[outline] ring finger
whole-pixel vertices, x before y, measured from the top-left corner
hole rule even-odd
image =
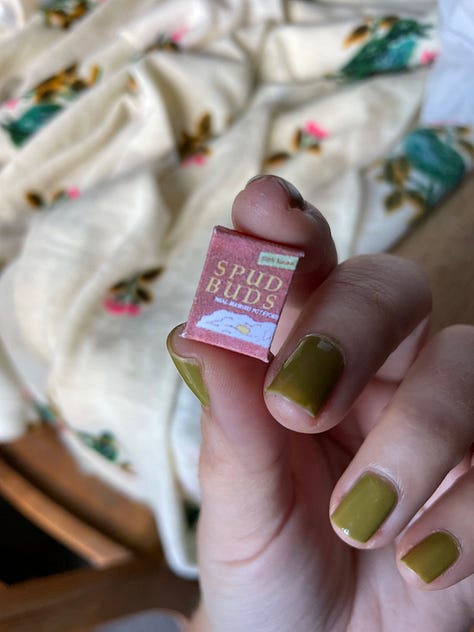
[[[431,523],[435,531],[443,525],[439,508],[443,496],[427,510],[426,505],[448,474],[463,460],[474,439],[474,404],[472,396],[474,389],[474,374],[472,366],[474,347],[474,327],[456,326],[444,330],[435,336],[420,354],[383,414],[381,419],[369,434],[334,489],[330,507],[332,522],[341,538],[360,548],[374,548],[386,545],[396,537],[421,508],[425,510],[418,519],[428,529],[428,515],[432,516]],[[449,530],[457,520],[445,513],[445,528]],[[458,475],[469,466],[465,463],[463,468],[459,468]],[[405,551],[410,543],[405,540]]]
[[[474,470],[472,468],[454,482],[452,486],[407,530],[399,547],[399,570],[407,581],[421,588],[434,589],[446,588],[460,581],[474,572],[474,533],[472,526],[474,511]]]

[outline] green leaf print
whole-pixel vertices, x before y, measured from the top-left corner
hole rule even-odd
[[[13,143],[17,146],[21,146],[40,128],[53,117],[62,109],[61,105],[48,103],[50,104],[45,104],[35,105],[24,113],[20,118],[15,121],[2,122],[2,126],[8,133]]]
[[[93,435],[85,432],[77,432],[78,436],[84,444],[93,449],[104,457],[110,461],[115,462],[118,460],[119,452],[119,447],[116,439],[110,432],[105,431],[97,435]]]
[[[94,86],[101,76],[101,68],[96,65],[90,66],[88,78],[79,75],[77,69],[77,64],[73,64],[51,76],[47,77],[23,95],[17,102],[23,103],[22,110],[26,103],[27,110],[20,115],[8,115],[0,124],[9,134],[12,141],[16,146],[21,146],[44,125],[60,111],[67,106],[70,101],[74,101],[86,90]]]
[[[40,9],[44,14],[47,25],[63,29],[68,29],[73,24],[84,16],[97,3],[86,0],[50,0],[49,2],[43,3]]]
[[[52,425],[58,424],[59,419],[59,415],[57,411],[51,403],[47,404],[34,400],[32,401],[33,405],[40,420],[45,423]]]
[[[430,25],[421,24],[414,20],[408,19],[397,19],[385,34],[381,35],[377,25],[384,21],[383,19],[375,23],[368,42],[362,46],[352,59],[339,71],[339,75],[347,79],[360,80],[378,73],[395,72],[403,70],[407,68],[419,37],[425,37]]]
[[[440,140],[431,129],[421,128],[411,133],[405,138],[404,147],[406,155],[411,165],[418,170],[435,180],[440,184],[442,189],[439,193],[439,197],[445,192],[455,187],[465,175],[466,167],[462,158],[458,152],[448,145]]]
[[[385,207],[387,211],[392,211],[400,208],[404,200],[404,196],[402,191],[397,191],[393,192],[386,196],[384,203],[385,203]]]
[[[414,208],[416,212],[411,221],[416,221],[434,207],[461,182],[473,161],[474,149],[471,141],[466,138],[470,133],[469,127],[449,126],[421,127],[409,133],[400,144],[396,154],[386,159],[376,179],[389,185],[390,191],[383,199],[386,212],[392,212],[408,204]]]

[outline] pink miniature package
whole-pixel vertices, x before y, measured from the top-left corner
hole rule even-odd
[[[181,336],[245,354],[268,362],[270,358],[270,348],[293,275],[299,260],[305,254],[299,250],[259,239],[217,225],[214,229],[202,273],[186,326]]]

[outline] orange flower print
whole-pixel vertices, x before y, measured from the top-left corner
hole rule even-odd
[[[34,190],[27,191],[25,194],[25,198],[30,207],[36,210],[42,208],[50,207],[60,201],[68,199],[76,199],[80,197],[81,193],[78,187],[68,187],[68,188],[59,190],[47,196],[40,193]]]
[[[78,70],[77,64],[73,64],[54,75],[46,78],[18,98],[11,98],[4,103],[0,111],[0,127],[4,129],[15,146],[20,147],[25,143],[44,126],[73,101],[79,98],[82,93],[95,85],[101,76],[101,70],[98,65],[93,65],[88,72],[89,77],[84,77]]]
[[[321,144],[323,140],[327,139],[330,135],[329,131],[324,127],[314,120],[308,120],[302,128],[298,128],[294,134],[292,141],[292,151],[284,150],[278,151],[269,156],[265,161],[265,167],[273,167],[283,163],[292,157],[296,152],[303,151],[309,151],[313,153],[320,153],[322,148]]]
[[[51,0],[41,3],[40,10],[44,15],[45,21],[48,26],[54,27],[66,30],[70,28],[73,24],[81,19],[93,8],[99,3],[97,0]]]
[[[206,113],[196,122],[195,129],[191,134],[183,130],[180,141],[178,143],[177,149],[183,165],[187,165],[194,164],[200,166],[204,165],[210,152],[208,144],[212,136],[212,125],[210,113]]]
[[[182,49],[180,43],[182,39],[187,32],[187,27],[183,26],[170,34],[166,33],[160,33],[155,37],[153,42],[145,49],[145,53],[164,50],[170,52],[178,52]]]

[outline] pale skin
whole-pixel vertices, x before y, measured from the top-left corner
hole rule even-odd
[[[170,338],[174,352],[200,366],[211,404],[203,408],[200,471],[202,498],[198,546],[202,600],[189,628],[193,632],[359,632],[402,631],[467,632],[474,623],[474,471],[472,467],[472,444],[474,440],[474,326],[456,325],[429,337],[430,292],[424,274],[411,262],[387,255],[357,257],[338,265],[328,226],[320,213],[272,176],[251,181],[233,203],[234,228],[248,234],[301,248],[305,251],[278,334],[279,350],[269,364],[235,353],[179,337],[179,327]],[[305,334],[322,334],[337,342],[344,356],[344,368],[322,409],[315,416],[299,405],[266,389]],[[366,542],[355,541],[329,519],[340,501],[365,471],[382,475],[396,489],[397,501],[389,516]],[[426,583],[400,559],[431,532],[450,533],[458,548],[459,558],[435,579]]]

